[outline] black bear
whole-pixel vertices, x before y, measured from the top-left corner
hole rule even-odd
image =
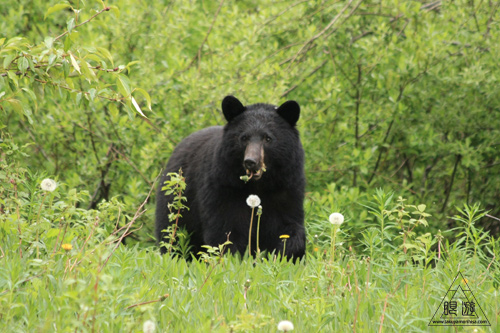
[[[226,126],[216,126],[203,129],[188,136],[175,148],[162,175],[157,194],[156,219],[156,236],[158,243],[165,238],[164,230],[170,225],[168,203],[172,201],[172,197],[161,190],[169,172],[178,172],[181,167],[186,181],[185,195],[189,209],[183,212],[178,226],[184,226],[191,235],[190,244],[195,254],[202,250],[201,245],[216,246],[225,242],[229,233],[230,252],[243,254],[247,250],[249,239],[249,231],[252,209],[247,204],[247,198],[251,195],[257,195],[261,200],[262,212],[260,224],[259,250],[282,252],[284,247],[286,257],[301,258],[305,252],[305,237],[303,204],[305,183],[304,166],[304,153],[298,131],[295,127],[300,115],[300,106],[294,101],[287,101],[278,107],[268,104],[256,104],[245,106],[235,97],[227,95],[222,102],[222,111],[227,122]],[[251,249],[254,255],[256,250],[257,216],[253,218]],[[285,242],[280,235],[289,235]],[[248,182],[241,180],[246,173]],[[162,254],[167,250],[162,246]]]

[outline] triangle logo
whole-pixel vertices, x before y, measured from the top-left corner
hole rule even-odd
[[[429,323],[428,326],[492,326],[483,311],[468,284],[468,280],[464,278],[460,271],[458,273]]]

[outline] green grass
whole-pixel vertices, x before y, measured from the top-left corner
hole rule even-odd
[[[498,293],[485,266],[460,251],[452,252],[447,260],[443,260],[434,268],[425,269],[418,265],[404,267],[398,263],[398,254],[389,255],[385,258],[363,259],[353,253],[331,264],[326,260],[310,255],[300,264],[270,260],[256,263],[252,260],[226,257],[211,271],[211,265],[204,262],[176,260],[147,249],[119,247],[102,272],[95,271],[100,256],[90,254],[70,272],[64,273],[67,261],[73,255],[60,252],[52,259],[20,259],[15,253],[7,252],[1,270],[1,287],[2,331],[48,332],[59,331],[139,331],[146,320],[152,320],[164,331],[181,332],[236,331],[267,332],[274,331],[279,320],[287,319],[293,322],[298,332],[343,331],[375,331],[381,327],[385,331],[428,331],[428,322],[439,305],[458,269],[469,279],[471,288],[495,331],[500,304]],[[433,328],[432,331],[448,331],[447,328]],[[163,294],[166,299],[157,302]]]
[[[259,259],[215,255],[191,261],[168,255],[161,256],[156,247],[142,244],[116,246],[127,232],[136,228],[136,217],[120,217],[118,201],[102,204],[97,211],[75,209],[65,203],[72,199],[78,201],[84,194],[59,188],[54,192],[43,192],[33,187],[33,192],[22,200],[7,199],[0,220],[0,237],[3,256],[0,260],[0,332],[96,331],[100,332],[141,331],[144,322],[152,319],[159,331],[180,332],[271,332],[277,330],[277,323],[282,320],[291,320],[297,332],[359,331],[446,332],[452,328],[429,328],[428,324],[458,272],[463,274],[492,327],[476,327],[481,331],[497,331],[500,306],[498,283],[500,273],[494,256],[498,255],[499,241],[474,228],[475,217],[470,215],[472,223],[456,230],[457,239],[453,244],[434,236],[426,252],[424,232],[406,232],[405,225],[411,225],[411,220],[405,218],[413,208],[400,199],[396,205],[389,200],[382,204],[379,211],[372,207],[377,201],[366,205],[376,218],[361,235],[366,243],[349,240],[349,220],[342,224],[337,235],[334,260],[330,241],[331,226],[328,220],[317,219],[309,208],[307,256],[303,261],[295,264],[275,256],[265,256]],[[385,229],[373,228],[383,216],[386,221]],[[482,214],[467,206],[461,213]],[[25,222],[37,217],[40,210],[39,223],[29,224]],[[378,199],[393,198],[379,190]],[[60,244],[72,244],[72,250],[64,251]],[[319,235],[310,234],[323,228],[324,233]],[[467,222],[465,215],[455,217]],[[308,199],[305,207],[313,207]],[[114,226],[117,220],[122,228]]]

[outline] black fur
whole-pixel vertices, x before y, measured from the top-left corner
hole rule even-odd
[[[157,194],[156,221],[156,236],[159,241],[163,236],[162,230],[168,228],[168,204],[173,199],[160,191],[168,172],[177,172],[182,167],[187,185],[185,193],[189,210],[182,213],[181,226],[185,226],[188,232],[192,233],[191,242],[195,255],[204,244],[214,246],[225,242],[229,231],[232,244],[229,248],[232,252],[244,253],[248,245],[248,234],[252,209],[245,202],[249,195],[254,194],[260,197],[263,210],[260,225],[260,251],[283,251],[283,241],[279,236],[287,233],[290,237],[286,242],[285,254],[289,257],[301,258],[305,251],[305,238],[303,205],[305,181],[304,170],[304,153],[295,124],[299,117],[300,107],[295,101],[288,101],[278,108],[268,104],[255,104],[244,107],[235,97],[227,96],[222,103],[223,112],[228,122],[224,127],[220,126],[210,127],[191,134],[176,147],[161,178]],[[246,147],[250,144],[258,145],[264,149],[264,161],[266,170],[258,180],[251,179],[247,184],[239,178],[245,174],[244,160]],[[255,253],[256,245],[257,215],[255,216],[252,231],[252,252]]]

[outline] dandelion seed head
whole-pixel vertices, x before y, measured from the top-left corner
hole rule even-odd
[[[336,213],[332,213],[329,217],[329,220],[331,224],[337,225],[341,225],[344,221],[344,216],[340,213],[334,212]]]
[[[246,200],[247,205],[251,207],[252,208],[258,207],[259,206],[261,202],[260,198],[256,195],[249,195],[247,199]]]
[[[143,332],[146,333],[150,333],[154,332],[156,327],[155,323],[151,320],[148,320],[144,322],[143,327]]]
[[[41,186],[42,190],[51,192],[55,190],[57,186],[57,184],[54,180],[47,178],[41,182]]]
[[[278,323],[278,330],[286,332],[290,331],[294,329],[294,327],[293,323],[287,320],[283,320]]]

